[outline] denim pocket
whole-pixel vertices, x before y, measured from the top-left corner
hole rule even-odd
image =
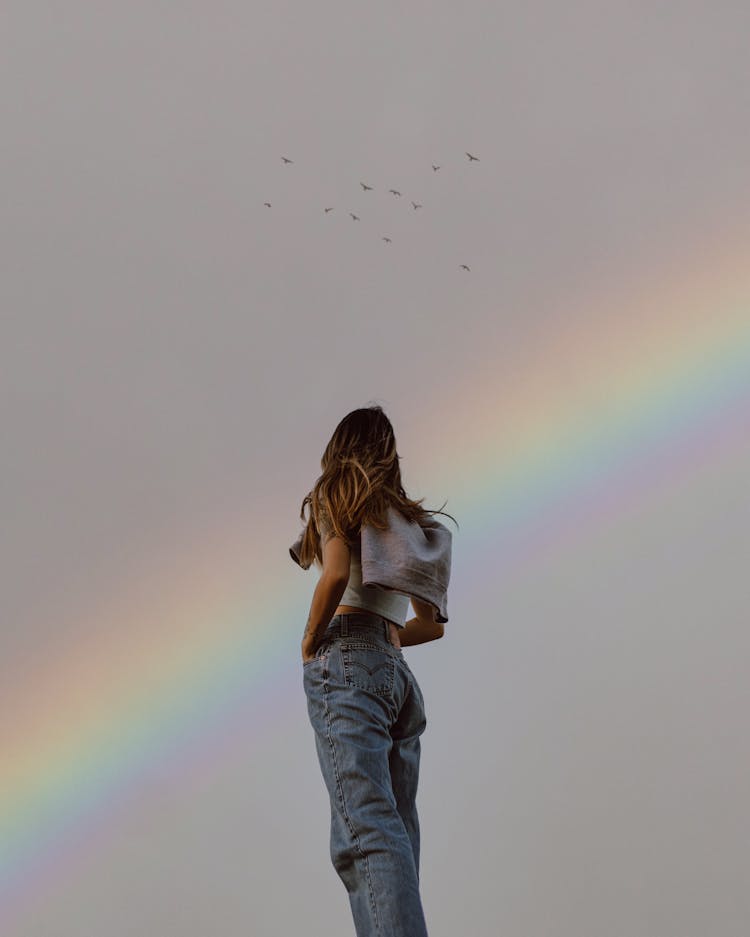
[[[327,652],[330,646],[330,640],[323,640],[316,650],[313,658],[302,662],[303,668],[308,666],[322,659]]]
[[[347,686],[359,688],[380,695],[391,695],[394,684],[394,658],[390,653],[377,645],[365,642],[349,642],[341,646],[345,682]]]

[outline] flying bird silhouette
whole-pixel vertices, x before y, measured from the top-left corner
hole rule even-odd
[[[324,212],[327,213],[334,209],[332,208],[334,207],[326,207],[325,209],[324,207]]]
[[[415,210],[422,207],[422,205],[413,201],[411,203],[413,206]]]
[[[358,216],[351,212],[349,212],[349,213],[353,219],[354,220],[360,220]]]
[[[284,163],[292,163],[293,161],[283,156],[280,158],[282,159]]]
[[[465,270],[468,271],[471,269],[465,264],[461,264],[460,267]]]
[[[385,242],[390,243],[391,243],[392,239],[390,237],[384,236],[382,238]]]
[[[466,153],[470,161],[475,160],[475,161],[479,161],[479,158],[474,156],[471,154],[467,152]]]
[[[390,194],[391,193],[395,196],[401,196],[401,193],[398,191],[394,189],[389,189]]]
[[[271,207],[271,203],[269,202],[263,202],[264,206],[269,207]]]
[[[434,171],[436,171],[440,169],[441,167],[437,165],[433,164],[432,163],[432,167]]]
[[[363,190],[371,190],[374,188],[371,186],[369,186],[362,182],[360,182],[361,187],[362,185]]]

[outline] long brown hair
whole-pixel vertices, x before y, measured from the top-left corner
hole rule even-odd
[[[432,511],[421,506],[424,499],[414,500],[407,496],[402,484],[394,431],[390,421],[379,404],[352,410],[340,421],[326,447],[321,460],[322,473],[302,502],[300,516],[306,526],[300,550],[300,564],[306,569],[315,558],[322,564],[321,528],[325,526],[352,546],[362,525],[367,523],[380,529],[387,529],[387,508],[392,505],[409,520],[418,522],[437,513],[456,519],[440,509]],[[310,504],[310,518],[305,517],[305,507]]]

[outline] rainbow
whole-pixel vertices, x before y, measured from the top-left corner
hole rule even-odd
[[[750,276],[744,253],[725,251],[688,270],[662,268],[660,281],[630,292],[603,290],[580,307],[558,311],[545,339],[483,361],[445,390],[442,402],[430,388],[430,412],[420,420],[419,450],[434,486],[462,526],[454,536],[454,581],[473,557],[494,565],[498,577],[518,562],[532,563],[541,542],[549,547],[582,535],[582,519],[596,524],[666,486],[678,485],[717,460],[731,458],[750,443]],[[35,671],[3,689],[5,719],[0,727],[0,930],[7,934],[10,921],[40,889],[59,887],[71,870],[91,858],[117,813],[150,777],[174,773],[180,784],[200,783],[200,771],[228,761],[239,732],[265,732],[264,711],[289,688],[277,675],[286,668],[292,674],[312,582],[289,561],[287,549],[299,530],[296,503],[274,506],[273,516],[290,518],[276,563],[249,542],[252,528],[237,512],[202,538],[199,552],[152,584],[91,611],[91,640],[76,647],[49,648]],[[248,587],[248,570],[263,569],[262,589]]]

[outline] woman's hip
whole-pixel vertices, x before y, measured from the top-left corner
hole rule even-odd
[[[328,694],[350,691],[362,691],[400,705],[413,677],[400,647],[395,647],[389,640],[390,621],[374,613],[340,613],[332,618],[327,627],[314,657],[303,665],[306,689],[324,691]]]

